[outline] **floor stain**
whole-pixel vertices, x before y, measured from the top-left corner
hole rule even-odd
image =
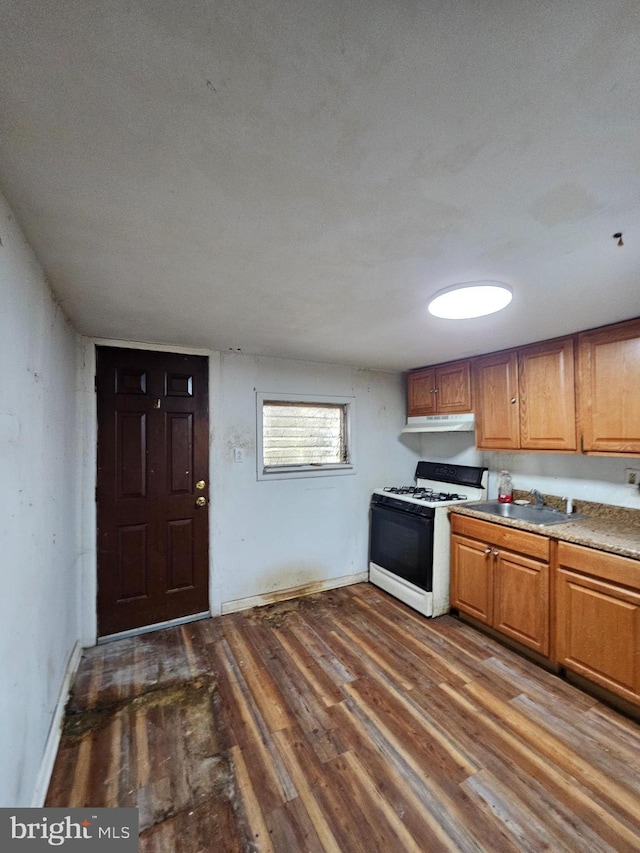
[[[203,676],[199,676],[188,681],[175,685],[153,687],[136,696],[129,697],[87,710],[73,710],[73,696],[69,701],[63,724],[63,737],[83,737],[89,732],[98,731],[110,723],[114,715],[127,708],[136,709],[155,706],[188,706],[200,702],[203,695],[213,695],[216,685],[215,677],[208,679]]]

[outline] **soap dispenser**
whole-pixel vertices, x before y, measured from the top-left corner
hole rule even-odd
[[[507,470],[501,470],[498,483],[498,501],[501,503],[511,503],[513,499],[513,488],[511,476]]]

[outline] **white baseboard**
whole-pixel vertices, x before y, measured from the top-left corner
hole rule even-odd
[[[305,584],[301,586],[259,595],[223,602],[220,609],[223,615],[265,605],[276,603],[280,601],[304,596],[319,592],[363,582],[368,580],[368,572],[359,572],[359,573],[332,579]]]
[[[42,808],[45,802],[61,737],[64,714],[72,682],[80,662],[82,647],[80,642],[76,642],[69,658],[54,714],[51,723],[32,799],[32,808]]]

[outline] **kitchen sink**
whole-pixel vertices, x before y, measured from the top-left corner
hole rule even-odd
[[[569,522],[584,518],[583,514],[567,514],[561,511],[549,507],[532,504],[519,505],[514,503],[502,503],[498,501],[488,501],[468,504],[467,508],[492,515],[517,520],[537,525],[544,526]]]

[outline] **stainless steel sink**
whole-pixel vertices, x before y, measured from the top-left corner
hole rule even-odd
[[[520,505],[512,503],[501,503],[497,501],[487,501],[469,504],[467,508],[492,515],[522,521],[536,525],[545,526],[569,522],[584,518],[586,516],[579,514],[567,514],[549,507],[532,504]]]

